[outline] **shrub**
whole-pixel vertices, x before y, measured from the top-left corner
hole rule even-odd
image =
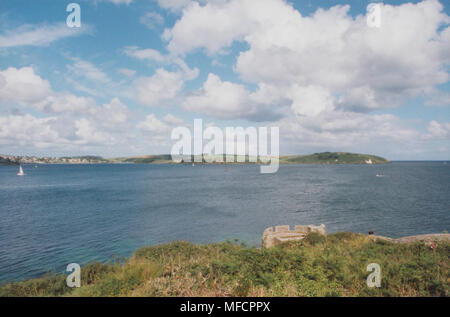
[[[322,244],[326,242],[326,240],[327,240],[325,236],[315,232],[311,232],[304,238],[304,242],[313,246],[318,244]]]

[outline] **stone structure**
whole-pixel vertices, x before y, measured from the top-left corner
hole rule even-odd
[[[284,242],[303,239],[306,235],[312,232],[316,232],[323,235],[326,235],[326,227],[323,223],[319,226],[309,225],[306,226],[302,225],[295,225],[293,230],[291,230],[289,225],[270,227],[264,230],[262,241],[262,248],[269,248]]]
[[[374,241],[381,240],[382,240],[394,243],[406,243],[423,242],[427,243],[436,242],[446,241],[450,242],[450,234],[446,233],[442,233],[438,234],[426,234],[404,237],[395,239],[387,237],[375,235],[370,235],[369,238]]]

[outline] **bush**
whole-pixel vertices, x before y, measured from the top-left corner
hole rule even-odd
[[[311,232],[305,237],[303,241],[306,243],[311,245],[314,246],[314,245],[326,243],[326,239],[327,240],[325,236],[315,232]]]

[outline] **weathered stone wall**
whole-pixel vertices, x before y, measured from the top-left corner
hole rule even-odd
[[[262,239],[262,248],[269,248],[281,243],[288,241],[299,240],[303,239],[306,235],[312,232],[316,232],[323,235],[326,235],[326,227],[323,223],[319,226],[311,225],[295,225],[292,230],[289,225],[278,226],[266,228],[264,231]]]

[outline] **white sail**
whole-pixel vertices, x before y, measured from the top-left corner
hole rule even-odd
[[[19,171],[17,175],[20,176],[22,176],[26,174],[24,173],[21,165],[19,165]]]

